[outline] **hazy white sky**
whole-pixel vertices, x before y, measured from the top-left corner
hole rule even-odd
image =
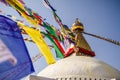
[[[99,35],[113,39],[120,41],[120,1],[118,0],[70,0],[49,0],[52,5],[57,11],[57,13],[62,20],[63,23],[69,26],[70,29],[71,27],[71,26],[74,22],[76,18],[79,18],[82,23],[83,23],[85,27],[85,31],[91,33],[98,35]],[[92,49],[96,54],[96,58],[103,61],[120,70],[120,46],[115,45],[108,42],[85,35],[84,35],[86,39],[90,45]],[[55,26],[58,28],[59,28],[58,24],[55,21],[51,12],[52,11],[48,9],[42,4],[42,0],[24,0],[26,4],[26,6],[31,8],[44,18],[46,18],[46,21]],[[37,73],[47,66],[47,65],[43,56],[42,58],[35,62],[34,65],[36,72],[34,73]],[[4,5],[0,3],[0,10],[2,10],[7,14],[15,15],[16,16],[20,19],[22,19],[16,11],[9,7],[5,6]],[[31,57],[36,55],[36,54],[40,53],[38,49],[35,44],[27,42],[26,42],[28,50],[31,56]],[[54,55],[54,48],[52,51]]]

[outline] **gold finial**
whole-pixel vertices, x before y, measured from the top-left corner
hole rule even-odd
[[[84,31],[84,27],[82,23],[80,22],[78,18],[77,17],[75,23],[73,23],[72,27],[72,31],[76,30],[77,29],[81,30],[83,32]]]

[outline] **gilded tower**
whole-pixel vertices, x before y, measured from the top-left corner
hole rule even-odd
[[[76,55],[85,55],[91,56],[91,54],[85,52],[90,52],[94,54],[92,51],[92,50],[88,43],[85,39],[82,33],[83,31],[84,33],[84,26],[78,19],[78,17],[75,22],[75,24],[74,22],[71,28],[72,31],[75,35],[75,44],[76,42],[75,49]],[[84,49],[84,53],[83,51]],[[81,49],[81,50],[80,51],[80,49]],[[80,53],[81,54],[79,54],[79,53]]]

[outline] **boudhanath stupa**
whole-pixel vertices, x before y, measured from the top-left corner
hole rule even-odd
[[[27,7],[23,1],[24,0],[0,0],[0,2],[4,3],[7,6],[9,6],[16,10],[20,15],[21,16],[27,20],[29,25],[28,26],[25,20],[25,22],[16,18],[17,17],[8,14],[4,14],[0,9],[0,11],[3,15],[8,16],[3,18],[2,14],[0,29],[1,27],[1,34],[3,39],[8,45],[8,48],[11,48],[11,45],[16,45],[10,50],[14,52],[7,54],[8,55],[11,55],[10,60],[8,59],[13,65],[16,64],[17,59],[20,60],[16,66],[9,67],[8,63],[2,64],[3,65],[1,69],[2,72],[2,77],[0,74],[0,80],[15,80],[24,77],[33,72],[34,72],[34,70],[32,62],[36,61],[39,56],[38,55],[30,59],[29,52],[27,52],[27,48],[25,43],[23,42],[25,41],[32,42],[36,44],[44,57],[45,57],[46,61],[49,65],[47,66],[42,70],[38,73],[34,75],[32,74],[27,77],[27,80],[120,80],[120,72],[119,70],[104,62],[93,57],[97,56],[85,38],[83,34],[85,34],[104,40],[120,46],[120,42],[115,40],[110,39],[96,35],[89,33],[85,32],[84,29],[84,25],[80,22],[78,18],[76,20],[71,27],[71,29],[69,29],[67,25],[63,24],[62,21],[56,13],[56,9],[54,9],[51,5],[48,0],[43,0],[43,4],[48,8],[51,10],[55,20],[61,28],[56,28],[52,25],[45,21],[47,20],[41,16],[33,10],[31,8]],[[56,54],[60,59],[56,61],[53,56],[50,50],[50,48],[54,48],[56,53]],[[119,13],[114,10],[110,12],[106,10],[105,12],[107,16],[110,13]],[[48,45],[46,41],[43,40],[47,37],[52,43],[52,44]],[[3,60],[1,57],[1,62],[6,60],[6,58],[4,55],[7,55],[6,54],[2,53],[2,54],[4,58]],[[102,5],[103,11],[100,11],[100,15],[104,10],[105,6]],[[17,41],[22,46],[18,46]],[[2,48],[5,47],[5,48],[7,47],[2,44]],[[93,15],[97,12],[92,11],[94,14],[90,13]],[[112,7],[108,7],[108,4],[107,7],[111,10]],[[66,45],[63,45],[68,43],[70,45],[64,46]],[[94,8],[98,11],[101,9]],[[31,4],[36,6],[38,4],[34,3],[36,4]],[[14,55],[18,57],[14,59]],[[20,51],[20,54],[15,53]],[[90,10],[93,8],[91,7],[88,9]],[[113,19],[111,17],[107,19]],[[116,19],[115,19],[115,21],[120,21]],[[27,2],[31,3],[30,0]],[[96,15],[98,16],[99,11]],[[7,10],[11,12],[13,11],[9,10]],[[11,19],[6,18],[8,17],[11,18]],[[10,40],[8,44],[8,42],[9,38]],[[5,70],[2,70],[4,68],[5,66]],[[88,11],[87,13],[91,11],[86,10]],[[21,53],[25,53],[26,54],[21,54]],[[92,2],[92,4],[90,6],[94,4]],[[11,60],[12,56],[13,60]],[[103,4],[103,0],[102,3],[100,4]],[[82,8],[80,11],[83,10]],[[14,42],[15,44],[11,43]],[[108,3],[107,0],[106,3]],[[104,17],[103,14],[102,17]],[[86,7],[86,2],[85,5]],[[4,22],[5,24],[2,23]],[[26,37],[28,38],[23,38]],[[59,54],[60,56],[57,55]],[[19,56],[21,55],[22,57]]]
[[[39,72],[37,76],[32,76],[32,75],[28,78],[31,80],[120,80],[120,71],[111,66],[104,62],[96,59],[94,58],[95,54],[92,50],[88,43],[87,42],[82,34],[83,30],[84,32],[84,27],[82,23],[81,23],[77,18],[75,22],[72,26],[72,31],[76,34],[75,39],[75,40],[77,44],[78,45],[74,46],[74,52],[69,56],[65,58],[59,60],[55,63],[48,66],[46,68]]]

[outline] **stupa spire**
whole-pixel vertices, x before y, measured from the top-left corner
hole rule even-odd
[[[78,18],[76,18],[75,24],[74,22],[71,28],[73,32],[75,35],[75,44],[76,42],[75,49],[76,55],[84,55],[91,56],[91,54],[93,54],[92,50],[88,43],[85,39],[82,33],[83,31],[84,33],[84,25],[80,22]]]

